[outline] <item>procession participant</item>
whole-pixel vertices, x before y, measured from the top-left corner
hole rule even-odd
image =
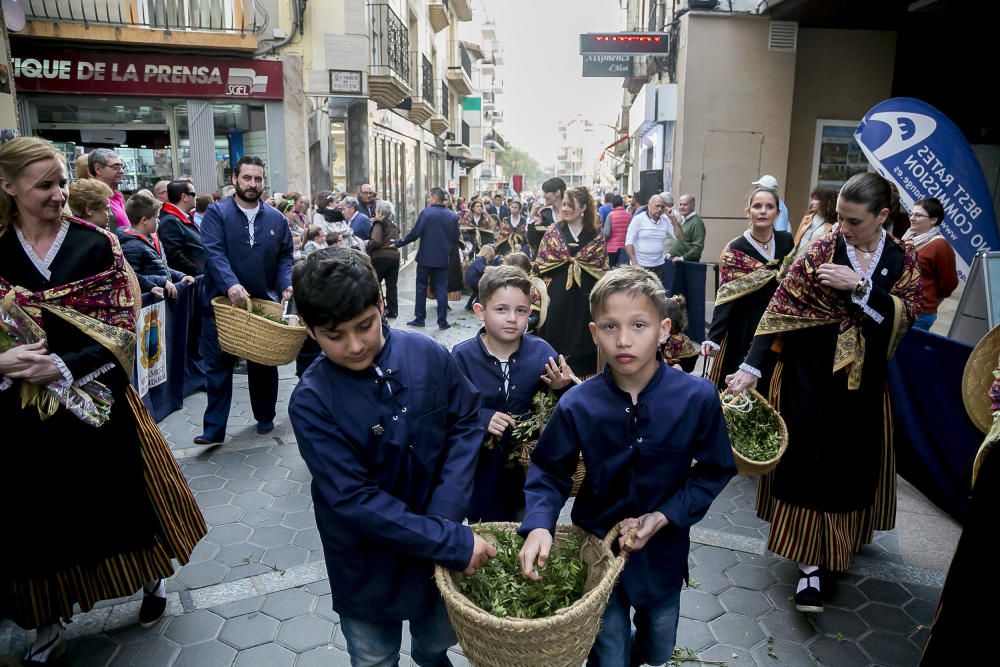
[[[146,628],[156,623],[166,610],[163,579],[174,574],[173,558],[184,564],[206,530],[202,516],[165,440],[130,383],[136,348],[136,322],[141,304],[138,286],[113,233],[81,220],[61,216],[66,200],[66,168],[64,156],[47,141],[21,136],[0,146],[0,296],[7,314],[19,313],[22,325],[39,340],[0,351],[0,409],[8,433],[31,439],[16,447],[12,436],[0,467],[0,500],[7,509],[5,527],[13,537],[0,552],[0,616],[39,632],[23,657],[28,665],[53,663],[65,649],[65,634],[60,621],[103,600],[126,597],[143,588],[138,621]],[[95,410],[82,409],[79,402],[67,408],[52,392],[69,389],[87,393]],[[108,408],[102,417],[93,400]]]
[[[515,252],[504,257],[503,264],[518,267],[528,275],[531,283],[530,295],[530,311],[527,326],[527,333],[535,333],[544,323],[547,314],[549,302],[547,288],[544,281],[534,273],[531,261],[525,253]]]
[[[572,510],[573,523],[601,538],[619,522],[624,535],[618,543],[624,548],[628,531],[635,530],[629,561],[612,593],[587,664],[592,667],[618,667],[670,661],[676,638],[682,585],[687,577],[690,527],[699,520],[736,472],[718,393],[708,381],[665,367],[657,350],[671,332],[666,293],[657,277],[641,267],[628,266],[609,271],[589,293],[593,321],[588,327],[609,365],[601,374],[567,391],[560,399],[532,454],[525,488],[526,512],[518,533],[527,538],[519,556],[523,576],[543,581],[557,519],[572,487],[572,478],[581,452],[587,470]],[[632,608],[636,633],[632,635]]]
[[[578,186],[566,191],[560,211],[560,219],[549,227],[539,245],[535,266],[540,276],[546,280],[549,299],[548,315],[544,326],[540,328],[539,335],[568,360],[576,370],[589,376],[597,372],[597,355],[593,340],[588,331],[590,316],[588,300],[591,289],[608,268],[604,238],[595,221],[597,217],[594,201],[586,187]]]
[[[547,180],[542,184],[543,196],[543,205],[539,210],[539,219],[531,219],[527,234],[527,240],[532,258],[537,256],[539,246],[544,235],[559,217],[559,213],[566,193],[567,185],[563,179],[556,177]]]
[[[496,248],[499,255],[504,256],[513,252],[524,252],[526,245],[528,220],[522,213],[522,206],[520,202],[515,200],[510,203],[510,217],[502,220],[498,229]]]
[[[759,322],[779,283],[778,275],[785,257],[793,251],[793,239],[789,233],[773,230],[779,209],[777,194],[771,189],[757,188],[751,194],[745,211],[749,225],[748,229],[727,244],[720,259],[720,286],[717,292],[712,321],[707,338],[701,345],[701,353],[707,358],[715,357],[709,377],[721,389],[725,388],[725,377],[736,371],[746,356]],[[767,388],[770,383],[770,369],[763,368],[760,385]]]
[[[382,320],[383,307],[377,274],[365,254],[338,247],[317,251],[296,268],[293,287],[300,317],[323,352],[303,374],[292,394],[288,409],[296,439],[313,479],[311,489],[332,590],[332,599],[353,665],[391,665],[398,664],[403,620],[409,620],[413,661],[420,665],[446,665],[447,649],[457,642],[433,579],[434,563],[471,575],[497,551],[462,522],[468,508],[483,431],[478,419],[479,397],[444,346],[417,332],[390,329]]]
[[[782,281],[764,313],[744,364],[725,381],[734,394],[755,386],[775,354],[780,364],[774,371],[769,399],[785,419],[788,430],[788,447],[775,470],[759,479],[756,514],[772,524],[767,549],[798,564],[800,575],[795,596],[797,610],[804,612],[822,612],[821,571],[844,571],[850,566],[851,554],[872,540],[874,530],[890,530],[894,527],[896,503],[892,425],[886,386],[887,364],[898,341],[919,314],[921,293],[916,250],[889,235],[884,227],[899,204],[898,194],[891,182],[872,172],[852,176],[840,190],[837,205],[839,228],[814,243]]]
[[[520,465],[511,465],[510,458],[518,444],[511,434],[518,418],[533,412],[533,399],[537,393],[550,388],[559,392],[572,382],[572,370],[547,342],[525,332],[530,311],[530,280],[522,270],[514,266],[488,267],[479,284],[480,301],[474,305],[475,314],[483,324],[476,336],[455,346],[452,355],[465,375],[480,393],[482,401],[478,416],[487,436],[479,455],[470,507],[467,518],[470,523],[485,521],[515,521],[521,518],[524,505],[524,472]]]

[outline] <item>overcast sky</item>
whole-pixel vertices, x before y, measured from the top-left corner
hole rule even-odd
[[[502,136],[520,149],[527,151],[544,166],[550,166],[554,161],[559,142],[557,127],[559,122],[578,113],[595,123],[615,124],[620,110],[623,78],[582,78],[582,58],[579,54],[579,34],[586,32],[619,31],[625,28],[625,13],[617,0],[471,0],[475,15],[473,23],[478,26],[483,19],[483,8],[496,24],[497,39],[502,43],[505,64],[497,70],[504,84],[504,93],[498,99],[505,120],[498,128]],[[616,136],[611,128],[599,127],[609,144]]]

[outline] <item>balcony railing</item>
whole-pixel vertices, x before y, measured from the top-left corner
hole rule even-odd
[[[86,25],[149,28],[154,29],[254,33],[263,30],[266,24],[266,16],[253,0],[28,0],[22,3],[27,19],[65,23],[78,23]]]
[[[471,80],[472,74],[472,59],[466,48],[463,45],[459,44],[458,49],[461,65],[462,68]]]
[[[410,82],[409,41],[408,29],[388,4],[372,3],[368,5],[370,18],[371,32],[371,68],[385,68],[395,73],[406,82]]]
[[[423,99],[429,103],[433,103],[434,95],[434,81],[433,66],[431,62],[426,56],[422,55],[422,70],[421,91]]]
[[[439,109],[441,114],[450,122],[451,111],[452,107],[451,100],[451,92],[446,80],[441,80],[441,90],[439,102]]]

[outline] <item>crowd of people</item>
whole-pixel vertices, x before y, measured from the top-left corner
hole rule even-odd
[[[823,611],[823,576],[848,569],[852,554],[895,520],[895,477],[886,386],[887,359],[913,322],[929,327],[939,302],[956,287],[954,256],[936,229],[944,215],[937,199],[917,202],[902,240],[887,231],[900,211],[895,186],[873,172],[854,176],[836,193],[818,188],[798,229],[780,229],[784,206],[772,176],[752,180],[745,231],[726,245],[720,259],[720,282],[711,329],[700,347],[685,335],[684,299],[664,284],[668,263],[700,262],[707,235],[693,195],[606,195],[600,209],[591,191],[549,178],[536,201],[487,192],[464,201],[435,186],[405,237],[391,204],[365,183],[355,195],[330,191],[265,197],[264,163],[247,155],[233,165],[231,184],[215,195],[200,195],[188,177],[165,181],[125,199],[120,190],[123,162],[112,150],[97,149],[77,161],[78,179],[68,185],[64,157],[44,140],[21,138],[0,146],[0,296],[36,338],[0,353],[0,406],[37,445],[12,449],[0,483],[7,505],[27,508],[12,519],[25,544],[0,556],[0,615],[39,631],[26,657],[43,665],[62,649],[62,619],[99,601],[145,590],[139,622],[151,626],[165,611],[163,579],[172,573],[171,558],[185,562],[206,527],[162,437],[129,383],[141,293],[171,298],[201,275],[198,330],[209,395],[199,445],[225,442],[236,358],[220,349],[212,299],[292,301],[308,332],[288,413],[312,476],[315,511],[348,650],[357,664],[380,664],[399,652],[401,620],[410,619],[415,661],[437,665],[455,639],[429,574],[433,563],[474,574],[496,551],[462,521],[520,521],[523,576],[538,579],[580,456],[588,469],[573,510],[573,522],[600,536],[619,524],[634,533],[632,561],[611,597],[589,665],[663,664],[672,654],[691,528],[735,472],[718,393],[757,389],[786,419],[790,445],[775,470],[760,479],[756,514],[772,524],[767,548],[799,565],[795,604],[803,613]],[[419,240],[413,328],[425,327],[427,299],[436,298],[438,329],[448,329],[449,293],[469,288],[468,306],[484,326],[450,353],[432,339],[388,325],[399,313],[400,248]],[[524,472],[509,461],[519,444],[513,432],[539,392],[552,391],[557,404]],[[247,362],[251,403],[259,434],[275,428],[278,369]],[[53,403],[65,390],[105,383],[110,410],[95,426]],[[711,383],[681,371],[699,354],[712,361]],[[52,515],[74,515],[60,531],[39,530]],[[44,474],[49,483],[24,491],[24,471]],[[629,609],[635,609],[636,637],[630,638]]]

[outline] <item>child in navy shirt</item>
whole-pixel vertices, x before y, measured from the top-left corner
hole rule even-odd
[[[139,192],[129,198],[125,206],[125,211],[132,227],[120,227],[116,230],[123,253],[136,275],[141,289],[143,293],[150,292],[159,297],[175,298],[177,294],[175,283],[193,284],[196,279],[168,266],[165,252],[156,233],[160,203],[150,194]]]
[[[467,517],[470,522],[487,521],[515,521],[520,519],[524,505],[524,475],[521,466],[510,458],[517,445],[511,433],[518,417],[529,415],[533,410],[532,398],[539,392],[550,388],[559,392],[572,382],[572,370],[545,340],[525,334],[530,310],[530,279],[520,268],[505,265],[488,268],[477,286],[480,299],[473,309],[484,326],[474,337],[455,346],[452,353],[460,368],[481,393],[480,422],[489,435],[479,455],[471,504]]]
[[[479,299],[479,282],[488,266],[492,265],[495,259],[496,255],[493,245],[485,244],[480,250],[477,256],[471,263],[466,271],[465,280],[466,287],[470,289],[470,296],[466,304],[465,310],[473,310],[473,304]]]
[[[337,246],[314,252],[295,269],[293,284],[299,316],[324,353],[311,364],[292,393],[289,412],[298,445],[312,475],[312,496],[330,580],[333,608],[339,615],[352,665],[398,665],[403,620],[409,620],[414,663],[424,666],[451,665],[445,653],[456,640],[432,577],[434,563],[471,574],[497,552],[462,522],[472,491],[472,482],[483,431],[478,418],[479,396],[442,345],[418,332],[393,331],[382,323],[383,306],[377,274],[366,254]]]
[[[590,294],[591,332],[608,365],[602,373],[565,392],[533,452],[525,490],[527,510],[519,532],[527,538],[519,556],[524,577],[543,579],[557,518],[569,493],[580,451],[588,470],[572,510],[572,522],[601,537],[620,522],[623,532],[635,529],[634,551],[609,601],[587,665],[599,667],[666,663],[671,657],[676,637],[681,586],[686,577],[690,526],[702,518],[712,502],[736,472],[717,390],[711,382],[666,367],[657,351],[672,330],[664,290],[656,275],[636,265],[613,270],[600,279]],[[630,608],[635,610],[636,636],[631,638]]]

